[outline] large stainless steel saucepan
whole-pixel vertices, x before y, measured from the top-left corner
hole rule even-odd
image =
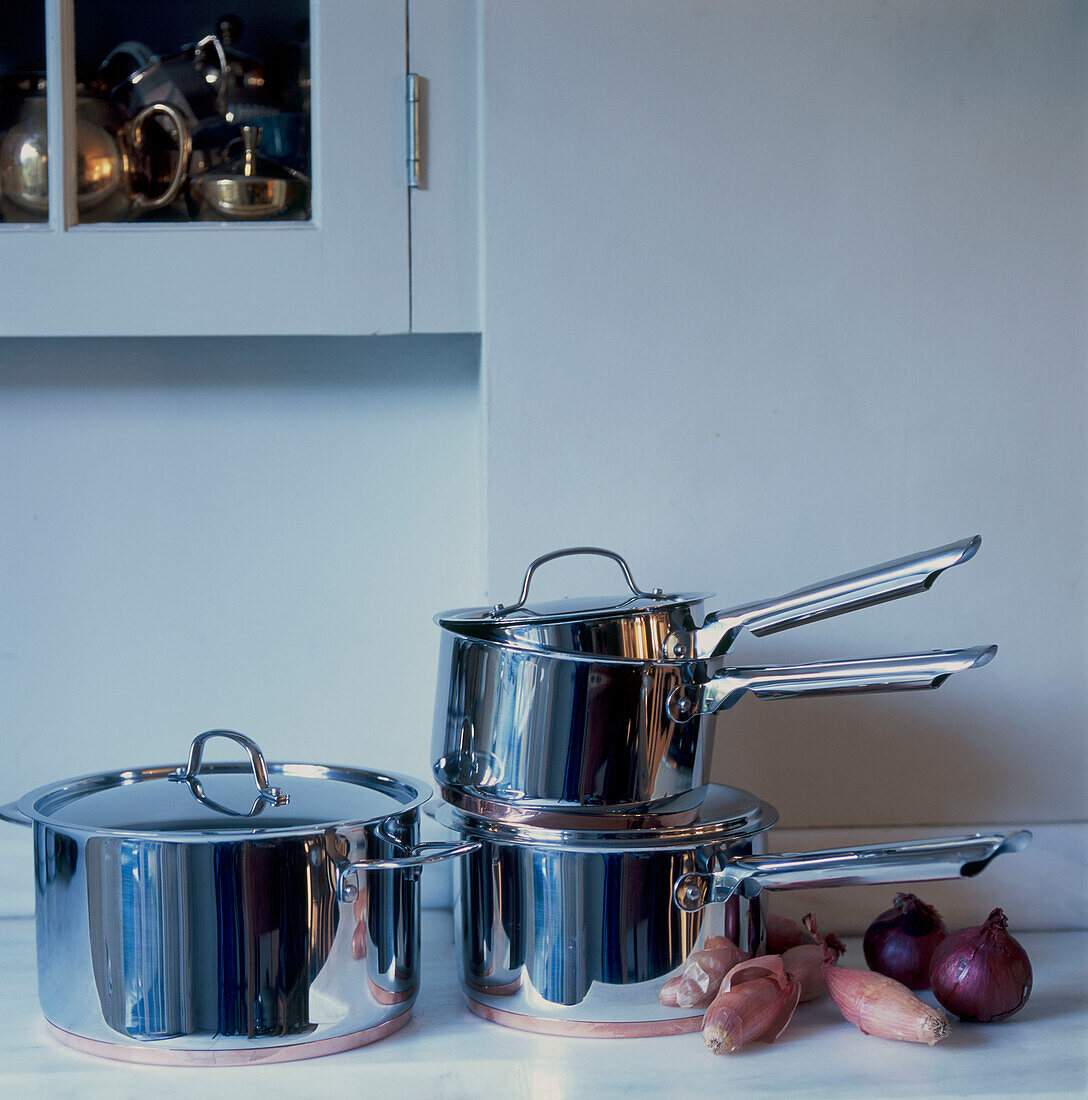
[[[659,1003],[660,988],[711,935],[725,935],[753,955],[765,950],[768,895],[780,888],[907,882],[978,875],[996,855],[1021,849],[1030,841],[1030,833],[949,837],[782,856],[756,855],[777,815],[773,808],[744,791],[711,785],[696,822],[677,828],[621,830],[547,829],[495,821],[440,804],[436,817],[462,838],[482,845],[456,866],[454,911],[463,991],[473,1012],[508,1026],[550,1033],[620,1037],[677,1033],[700,1028],[704,1009],[666,1007]]]
[[[446,629],[441,642],[432,745],[435,780],[445,793],[455,789],[472,798],[517,802],[525,811],[596,807],[636,815],[665,809],[660,803],[708,783],[711,751],[710,715],[733,706],[746,692],[767,699],[829,694],[938,688],[952,673],[985,665],[996,652],[996,646],[779,667],[721,668],[713,677],[703,663],[630,661],[530,649],[474,638]]]
[[[274,1061],[315,1056],[373,1042],[407,1023],[419,984],[419,867],[473,850],[478,842],[435,845],[418,843],[419,809],[430,796],[422,784],[405,776],[306,763],[267,764],[255,742],[233,731],[216,730],[193,740],[187,765],[146,768],[84,776],[40,788],[0,810],[0,816],[34,829],[39,997],[54,1036],[77,1049],[121,1060],[206,1065]],[[245,748],[248,762],[202,764],[203,746],[212,737],[226,737]]]
[[[540,556],[527,567],[519,599],[514,604],[453,610],[435,617],[442,628],[472,637],[520,646],[635,660],[711,660],[726,653],[742,630],[761,636],[927,590],[942,571],[972,559],[981,544],[980,535],[853,572],[778,596],[708,613],[703,608],[713,593],[668,593],[657,587],[646,592],[636,585],[627,562],[616,552],[598,547],[569,547]],[[623,596],[591,596],[532,603],[528,600],[533,576],[540,566],[559,557],[596,554],[613,560],[620,566],[631,594]]]

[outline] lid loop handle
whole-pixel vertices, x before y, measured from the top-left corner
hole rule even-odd
[[[620,566],[629,587],[635,596],[650,599],[660,599],[665,597],[660,587],[648,592],[639,589],[624,558],[619,553],[598,547],[582,546],[563,548],[538,557],[530,564],[525,574],[520,595],[517,603],[506,607],[501,603],[493,606],[491,614],[496,617],[512,613],[524,607],[527,602],[532,577],[537,568],[547,562],[561,557],[580,555],[593,555],[606,557],[613,560]]]
[[[188,782],[195,795],[203,800],[203,793],[198,779],[204,744],[211,737],[223,737],[234,741],[245,749],[249,757],[258,791],[258,795],[251,814],[259,811],[265,803],[277,806],[288,805],[289,795],[281,788],[271,786],[265,761],[259,746],[252,739],[238,732],[224,729],[218,729],[205,732],[195,737],[191,745],[187,766],[178,768],[167,777],[170,781]]]

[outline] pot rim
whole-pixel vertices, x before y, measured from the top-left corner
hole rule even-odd
[[[551,648],[525,641],[495,638],[473,631],[471,622],[463,624],[467,629],[461,629],[449,622],[444,622],[440,614],[433,617],[433,621],[448,635],[464,644],[478,645],[562,664],[576,663],[637,668],[687,671],[699,667],[717,667],[721,661],[680,659],[648,658],[638,658]]]
[[[67,835],[102,836],[124,839],[176,842],[221,842],[251,839],[308,836],[333,830],[377,824],[407,813],[417,812],[433,795],[422,781],[401,773],[304,762],[278,762],[267,764],[269,774],[356,782],[363,778],[372,789],[404,800],[390,806],[388,812],[284,826],[262,826],[256,817],[251,828],[135,828],[74,822],[52,812],[84,795],[151,780],[165,780],[177,774],[177,764],[87,774],[43,785],[23,795],[14,805],[30,824],[47,826]],[[200,774],[249,774],[249,763],[227,762],[204,765]],[[40,808],[47,799],[51,805]]]
[[[774,826],[779,816],[776,808],[746,791],[710,783],[696,822],[680,825],[664,825],[648,828],[559,828],[497,820],[462,810],[445,801],[436,803],[433,815],[440,825],[454,832],[497,844],[545,850],[565,850],[574,852],[616,854],[685,849],[715,845],[765,832]]]
[[[437,624],[457,632],[474,629],[492,631],[491,637],[497,639],[504,628],[537,627],[575,623],[590,623],[604,621],[654,619],[680,609],[688,609],[715,597],[714,591],[665,594],[650,601],[628,596],[604,596],[552,601],[538,611],[528,610],[504,618],[491,607],[481,606],[458,608],[441,612],[433,618]]]
[[[617,804],[573,803],[551,803],[530,799],[508,799],[472,784],[447,781],[439,762],[433,769],[435,787],[440,799],[451,804],[459,811],[494,821],[551,828],[582,830],[607,826],[612,829],[638,829],[689,824],[696,821],[708,787],[706,783],[679,794],[636,803]],[[426,812],[433,817],[433,812],[429,806]]]

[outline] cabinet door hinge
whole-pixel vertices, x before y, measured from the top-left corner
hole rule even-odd
[[[420,118],[421,108],[421,86],[424,80],[416,74],[408,73],[406,79],[407,127],[408,131],[407,152],[407,166],[408,188],[420,188],[423,169],[423,152],[421,144]]]

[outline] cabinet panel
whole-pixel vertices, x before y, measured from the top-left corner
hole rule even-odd
[[[415,332],[477,331],[480,327],[478,303],[478,253],[479,249],[477,83],[478,4],[473,0],[409,0],[409,69],[421,76],[424,170],[420,187],[411,190],[412,328]]]
[[[6,224],[0,228],[6,275],[0,302],[0,335],[356,334],[402,332],[409,328],[408,213],[405,173],[405,0],[313,0],[311,11],[313,214],[311,221],[77,224],[70,184],[63,203],[53,201],[48,225],[24,228]],[[58,67],[73,56],[74,22],[71,0],[47,0],[51,94],[68,97],[68,114],[50,102],[50,125],[60,125],[64,140],[50,140],[50,153],[72,146],[71,113],[75,98],[74,80]]]

